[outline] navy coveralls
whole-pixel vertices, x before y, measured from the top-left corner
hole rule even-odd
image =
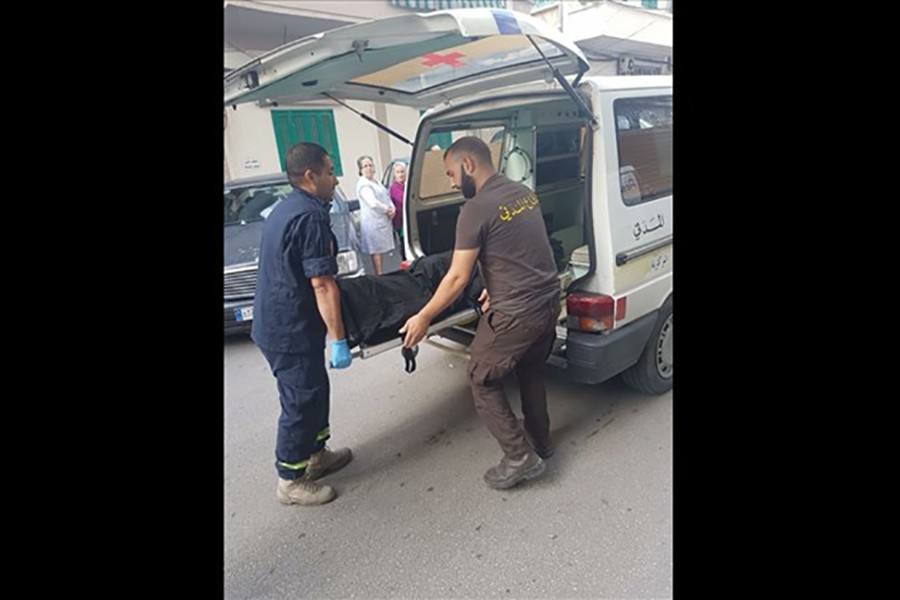
[[[276,468],[281,479],[296,479],[304,473],[310,455],[322,449],[329,436],[329,385],[324,354],[326,327],[319,312],[310,278],[337,274],[336,240],[331,230],[328,206],[295,187],[291,194],[274,208],[264,224],[260,248],[251,337],[266,358],[277,381],[281,406],[276,445]]]

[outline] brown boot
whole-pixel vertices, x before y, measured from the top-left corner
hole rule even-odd
[[[352,451],[348,448],[342,448],[332,451],[326,447],[322,450],[310,456],[306,469],[305,476],[311,480],[316,480],[340,469],[347,465],[352,459]]]
[[[324,504],[333,500],[336,496],[334,489],[327,485],[310,480],[305,474],[298,479],[290,480],[279,479],[276,491],[277,499],[284,505],[296,504],[308,506]]]
[[[484,480],[492,489],[506,489],[514,486],[523,480],[532,479],[542,474],[545,468],[545,462],[534,452],[529,451],[523,458],[514,461],[505,456],[501,460],[499,464],[489,469],[484,476]]]

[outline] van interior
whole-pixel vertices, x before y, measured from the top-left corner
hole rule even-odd
[[[534,190],[539,199],[544,221],[561,277],[567,271],[573,252],[587,243],[585,233],[586,167],[590,140],[587,123],[579,115],[572,100],[566,96],[548,94],[535,101],[486,110],[456,112],[452,111],[423,122],[416,145],[436,134],[444,134],[443,139],[454,139],[473,134],[489,144],[498,171]],[[430,255],[451,250],[454,246],[456,222],[464,199],[459,191],[452,188],[443,166],[444,148],[433,147],[415,157],[410,169],[410,199],[416,215],[410,229],[411,242],[418,244],[423,254]]]
[[[477,119],[463,117],[463,122],[435,122],[430,129],[423,128],[422,137],[439,133],[450,133],[454,140],[466,135],[477,135],[490,145],[497,169],[514,181],[519,181],[536,191],[560,273],[564,271],[574,250],[585,244],[584,230],[585,178],[587,126],[578,116],[571,100],[564,99],[479,113]],[[412,168],[422,169],[422,176],[414,175],[419,187],[410,190],[416,210],[412,239],[417,240],[423,253],[429,255],[453,249],[456,223],[464,199],[459,191],[452,189],[443,165],[443,149],[428,149]]]

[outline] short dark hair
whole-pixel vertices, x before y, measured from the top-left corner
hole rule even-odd
[[[478,163],[493,166],[490,148],[484,141],[477,137],[471,136],[467,136],[457,140],[444,152],[444,159],[451,154],[455,156],[466,155],[472,156]]]
[[[293,146],[288,150],[285,162],[286,170],[290,182],[296,186],[302,181],[304,174],[308,169],[320,175],[325,165],[325,157],[329,155],[326,150],[320,145],[313,143],[302,142]]]

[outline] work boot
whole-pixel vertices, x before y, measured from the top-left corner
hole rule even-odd
[[[519,423],[522,428],[527,440],[541,458],[546,460],[553,456],[555,449],[550,439],[549,438],[541,443],[535,441],[524,424],[524,420],[520,419]]]
[[[316,480],[340,469],[347,465],[352,459],[352,451],[348,448],[343,448],[333,451],[325,447],[320,451],[315,453],[310,456],[306,469],[305,476],[310,480]]]
[[[542,474],[545,468],[545,462],[534,452],[529,451],[523,458],[514,461],[505,456],[501,460],[499,464],[489,469],[484,476],[484,480],[492,489],[507,489],[526,479],[532,479]]]
[[[332,487],[311,480],[305,475],[293,480],[279,479],[276,491],[277,499],[284,505],[297,504],[306,506],[323,504],[332,501],[337,495]]]

